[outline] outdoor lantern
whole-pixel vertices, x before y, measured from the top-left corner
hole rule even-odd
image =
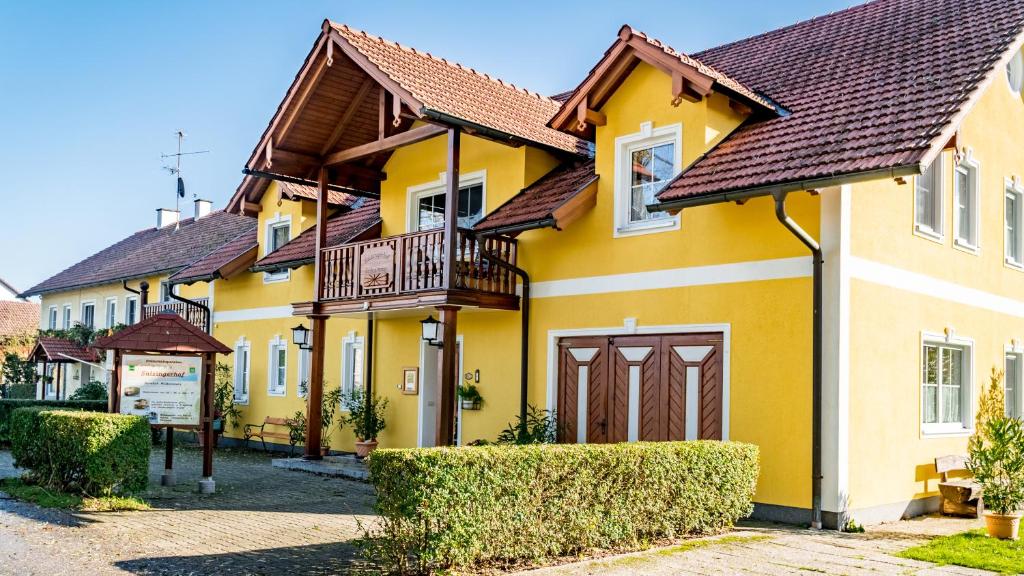
[[[300,323],[300,324],[293,328],[292,327],[293,343],[301,349],[306,350],[311,349],[310,340],[310,330]]]
[[[439,328],[441,323],[431,315],[427,319],[421,320],[422,336],[422,340],[433,346],[441,346],[442,344],[439,337]]]

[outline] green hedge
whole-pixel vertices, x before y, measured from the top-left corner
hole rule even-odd
[[[58,490],[96,496],[143,491],[148,483],[148,467],[151,442],[148,422],[143,417],[93,412],[53,411],[38,407],[15,409],[12,424],[12,452],[17,466],[28,469],[36,482]]]
[[[32,406],[44,406],[51,409],[65,408],[92,411],[106,411],[108,407],[107,401],[79,401],[65,400],[61,401],[53,400],[23,399],[0,399],[0,446],[11,442],[10,425],[12,412],[17,409]]]
[[[612,549],[635,547],[659,538],[717,532],[750,514],[759,467],[757,446],[732,442],[698,441],[601,445],[498,446],[420,449],[386,449],[373,452],[369,460],[371,480],[377,491],[377,508],[382,524],[366,539],[372,556],[398,570],[424,571],[487,564],[506,564],[574,554],[593,548]]]

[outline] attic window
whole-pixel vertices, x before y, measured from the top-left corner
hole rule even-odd
[[[1016,95],[1020,95],[1024,84],[1024,55],[1018,51],[1012,58],[1007,65],[1007,78],[1010,89]]]

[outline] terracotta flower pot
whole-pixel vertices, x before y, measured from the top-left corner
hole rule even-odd
[[[328,445],[322,445],[321,448],[321,456],[325,456],[329,455],[330,450],[330,446]]]
[[[1018,540],[1019,527],[1022,514],[1016,513],[1005,515],[992,512],[985,512],[986,526],[989,536],[1001,539]]]
[[[378,442],[374,439],[369,441],[357,441],[355,444],[357,458],[366,458],[371,452],[377,448]]]

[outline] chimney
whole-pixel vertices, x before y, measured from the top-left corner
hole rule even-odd
[[[194,216],[196,220],[208,215],[211,211],[212,207],[212,202],[208,200],[200,199],[196,199],[194,202],[195,209]]]
[[[165,208],[156,209],[157,215],[157,228],[162,228],[177,223],[179,219],[179,211]]]

